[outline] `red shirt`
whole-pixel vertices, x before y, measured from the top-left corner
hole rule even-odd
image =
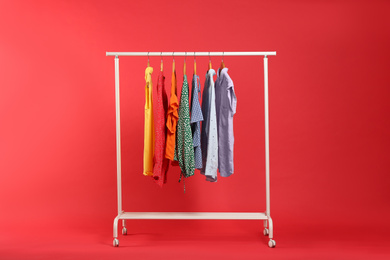
[[[166,138],[167,131],[166,122],[166,118],[168,107],[168,99],[164,84],[165,78],[162,71],[158,77],[157,92],[156,120],[155,127],[155,146],[154,163],[153,176],[157,184],[161,186],[166,182],[166,175],[168,168],[169,164],[169,160],[165,158]]]

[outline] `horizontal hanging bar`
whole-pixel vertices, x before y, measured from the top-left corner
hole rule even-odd
[[[276,51],[269,51],[267,52],[106,52],[106,56],[266,56],[271,55],[269,56],[274,56],[276,55]]]

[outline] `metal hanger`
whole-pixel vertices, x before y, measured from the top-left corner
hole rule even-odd
[[[175,72],[175,64],[174,51],[172,54],[173,60],[172,67],[172,71]]]
[[[219,76],[223,68],[225,68],[225,65],[223,60],[224,58],[224,51],[223,53],[221,63],[219,71]]]
[[[163,64],[162,51],[161,54],[161,64],[160,67],[162,73],[163,71]]]
[[[196,75],[196,55],[194,51],[194,75]]]
[[[187,52],[185,52],[184,65],[183,71],[183,75],[186,75],[186,60]]]
[[[209,70],[213,69],[212,68],[211,60],[210,53],[209,51]]]

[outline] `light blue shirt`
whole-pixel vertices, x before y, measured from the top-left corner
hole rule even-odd
[[[202,110],[204,118],[202,125],[202,132],[201,136],[202,152],[203,167],[201,173],[205,175],[207,181],[216,182],[217,180],[218,158],[218,142],[217,121],[216,114],[215,91],[213,76],[216,74],[214,69],[211,69],[207,72],[204,87],[202,99]]]

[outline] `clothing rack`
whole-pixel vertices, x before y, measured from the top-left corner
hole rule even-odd
[[[263,220],[264,224],[263,234],[269,237],[268,247],[274,248],[276,244],[273,238],[273,224],[270,212],[270,176],[269,153],[269,127],[268,82],[268,56],[276,56],[276,51],[271,51],[267,52],[106,52],[106,56],[115,56],[115,93],[116,115],[116,146],[117,168],[117,189],[118,215],[115,217],[113,227],[113,246],[119,246],[118,233],[118,221],[122,219],[122,234],[127,235],[126,220],[131,219],[220,219]],[[265,122],[265,160],[266,194],[266,212],[261,212],[250,213],[244,212],[126,212],[122,210],[121,164],[120,109],[119,69],[119,56],[199,56],[264,56],[263,60],[264,68],[264,100]]]

